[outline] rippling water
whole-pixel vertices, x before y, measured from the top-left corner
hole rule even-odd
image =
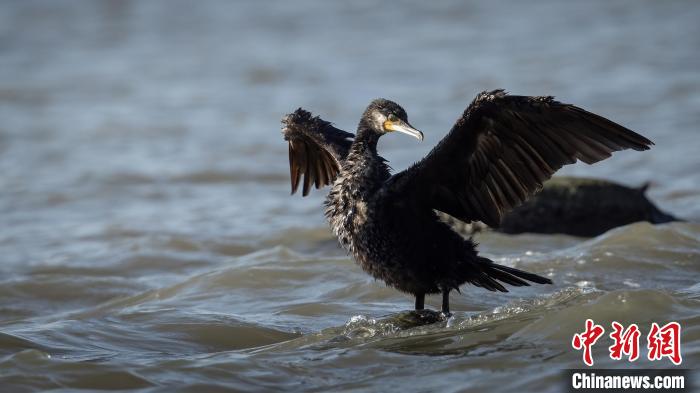
[[[639,324],[644,333],[652,322],[680,321],[685,368],[700,364],[700,190],[700,24],[700,3],[681,1],[451,3],[428,7],[427,3],[226,2],[20,1],[0,6],[0,386],[13,391],[86,388],[91,389],[200,390],[362,390],[377,386],[404,391],[562,391],[560,369],[582,367],[581,355],[570,348],[572,334],[581,331],[586,317],[608,327],[611,320]],[[462,295],[452,294],[454,318],[421,327],[411,321],[412,299],[368,278],[337,246],[322,217],[322,191],[304,199],[288,195],[286,148],[279,134],[279,118],[301,105],[351,131],[369,100],[380,95],[403,103],[413,123],[427,133],[423,145],[404,137],[384,138],[380,148],[398,171],[420,157],[445,134],[454,120],[478,91],[499,87],[521,94],[550,94],[611,118],[651,138],[657,144],[649,153],[624,152],[596,166],[575,165],[563,173],[602,177],[634,186],[651,179],[650,196],[664,209],[691,222],[654,226],[640,222],[588,240],[564,236],[480,234],[481,252],[499,262],[550,276],[556,285],[518,288],[505,295],[464,286]],[[593,347],[597,367],[669,367],[669,361],[625,363],[608,359],[606,344]],[[438,297],[426,299],[431,308],[439,307]]]

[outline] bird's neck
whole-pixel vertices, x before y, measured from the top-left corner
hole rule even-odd
[[[359,124],[357,133],[353,142],[350,153],[354,152],[363,154],[368,153],[377,157],[377,146],[380,134],[371,129],[369,125],[363,120]]]
[[[377,154],[377,144],[381,134],[377,133],[361,122],[354,140],[343,166],[341,176],[345,178],[348,184],[353,183],[362,184],[361,189],[365,192],[373,193],[390,175],[388,167],[385,160]]]

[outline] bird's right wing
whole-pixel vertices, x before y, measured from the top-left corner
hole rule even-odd
[[[340,170],[341,165],[347,155],[355,135],[333,127],[329,122],[313,116],[309,112],[299,108],[294,112],[287,115],[282,119],[282,133],[289,146],[289,158],[292,194],[296,192],[303,174],[303,183],[302,196],[308,195],[312,183],[317,189],[333,182]]]

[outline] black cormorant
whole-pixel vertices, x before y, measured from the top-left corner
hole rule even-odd
[[[502,90],[480,93],[467,108],[448,134],[427,156],[407,169],[392,176],[386,162],[377,152],[377,142],[382,135],[396,131],[423,139],[423,134],[409,124],[405,110],[394,102],[382,98],[372,101],[361,117],[356,135],[343,131],[301,109],[283,118],[283,136],[288,141],[292,194],[302,182],[303,196],[307,195],[313,183],[316,188],[333,185],[326,201],[326,215],[342,246],[350,252],[363,270],[398,290],[415,295],[415,310],[423,310],[425,294],[443,293],[442,312],[449,314],[449,293],[467,283],[493,291],[508,292],[502,283],[518,286],[551,283],[551,279],[499,264],[478,255],[474,242],[459,235],[437,217],[435,210],[444,212],[464,222],[481,221],[492,227],[497,226],[504,214],[541,189],[543,182],[564,165],[574,163],[578,159],[589,164],[608,158],[612,152],[625,149],[648,150],[652,141],[616,123],[572,105],[557,102],[552,97],[510,96]]]
[[[637,222],[644,221],[654,224],[660,224],[683,220],[661,210],[645,195],[649,183],[636,187],[630,187],[607,180],[599,179],[560,176],[555,176],[543,184],[543,189],[521,205],[515,208],[504,216],[495,231],[509,234],[532,233],[555,234],[565,234],[583,237],[597,236],[611,229]],[[470,234],[490,229],[481,222],[465,223],[444,214],[440,214],[441,218],[462,234]]]

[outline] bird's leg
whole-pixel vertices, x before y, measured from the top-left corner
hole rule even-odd
[[[450,290],[445,288],[442,292],[442,313],[447,316],[451,315],[450,314],[449,307],[449,296]]]
[[[415,294],[416,299],[415,300],[415,310],[423,310],[424,308],[425,293],[420,293],[419,294]]]

